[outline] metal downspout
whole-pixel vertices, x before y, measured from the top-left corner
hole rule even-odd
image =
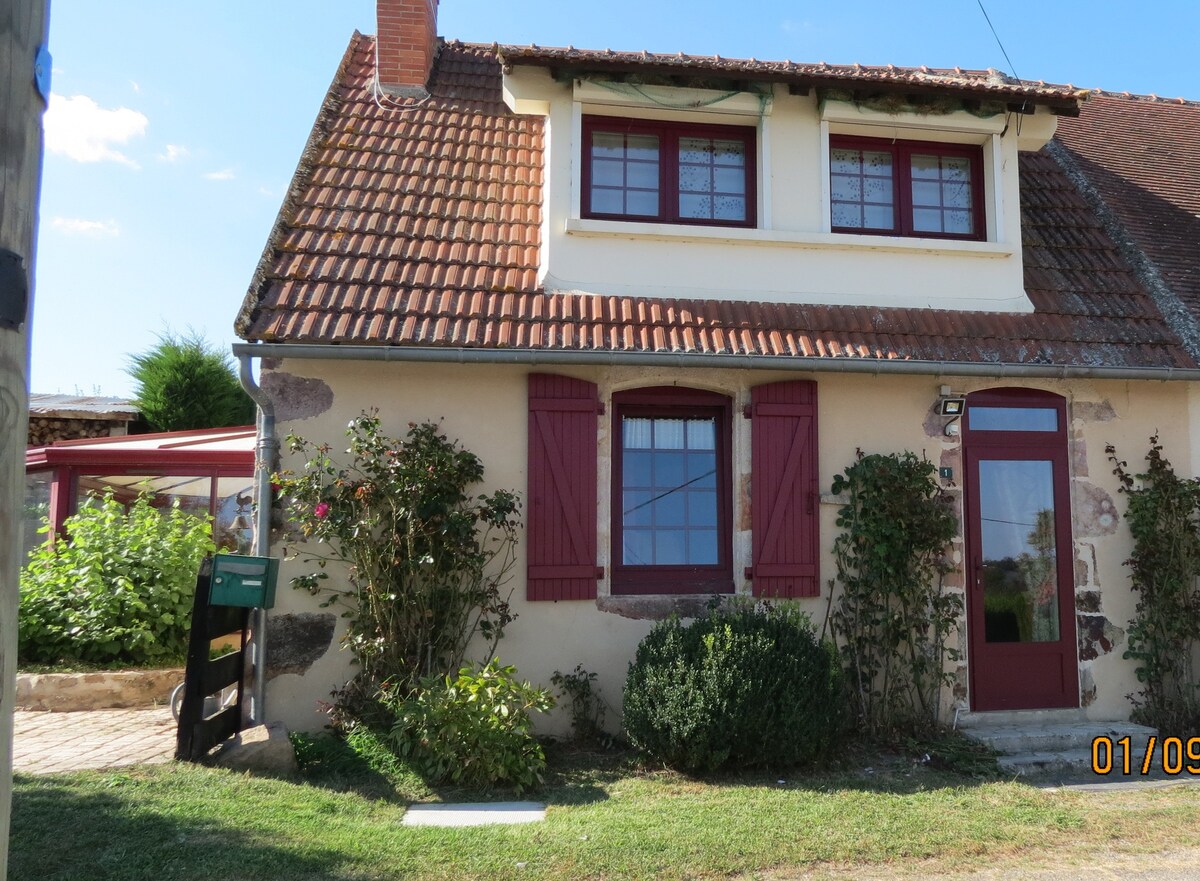
[[[257,385],[251,370],[251,359],[256,355],[239,353],[240,368],[239,373],[241,385],[258,406],[255,466],[255,511],[254,552],[255,556],[268,556],[270,551],[270,536],[272,503],[271,476],[275,469],[279,448],[273,402],[261,387]],[[253,631],[251,643],[253,650],[253,682],[249,720],[251,725],[264,724],[265,718],[266,633],[267,612],[264,608],[253,611]]]

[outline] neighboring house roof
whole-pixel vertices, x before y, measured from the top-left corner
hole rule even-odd
[[[236,324],[238,334],[251,341],[609,352],[619,354],[693,352],[722,354],[1117,367],[1195,367],[1195,362],[1178,340],[1080,192],[1052,157],[1044,153],[1021,156],[1025,288],[1037,311],[1024,314],[608,296],[544,292],[537,287],[542,171],[542,119],[512,114],[501,99],[501,56],[511,48],[451,43],[442,46],[424,101],[378,103],[373,88],[374,40],[356,33],[334,81]],[[913,75],[872,68],[875,77]]]
[[[716,75],[765,82],[781,82],[802,88],[853,89],[864,87],[874,92],[890,90],[925,91],[965,98],[1009,101],[1018,104],[1044,104],[1061,113],[1074,116],[1078,111],[1078,101],[1088,93],[1071,86],[1016,80],[997,70],[938,69],[925,67],[912,67],[817,64],[676,54],[530,46],[499,45],[494,48],[503,65],[521,64],[551,67],[568,74],[581,68],[591,71],[637,71],[643,74],[674,75]]]
[[[1080,171],[1094,190],[1102,215],[1107,207],[1112,237],[1133,247],[1150,262],[1142,267],[1144,280],[1152,290],[1162,284],[1190,313],[1193,325],[1183,331],[1195,354],[1200,351],[1200,279],[1200,102],[1103,92],[1087,102],[1080,118],[1060,121],[1057,138],[1069,155],[1068,164]],[[1160,301],[1167,311],[1171,306]]]
[[[78,440],[60,441],[48,446],[30,448],[26,452],[26,470],[34,470],[59,465],[114,465],[163,468],[186,464],[253,468],[256,435],[255,426],[245,426]]]
[[[120,398],[112,397],[30,393],[29,398],[29,411],[31,415],[59,418],[105,420],[127,422],[135,420],[139,417],[139,409],[131,402]]]

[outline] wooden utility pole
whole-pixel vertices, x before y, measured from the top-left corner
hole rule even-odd
[[[20,535],[24,488],[24,454],[28,415],[28,323],[31,316],[37,211],[41,174],[42,140],[41,118],[49,95],[50,61],[46,51],[50,0],[1,0],[0,5],[0,879],[6,878],[11,803],[13,714],[17,650],[18,575],[20,566]]]

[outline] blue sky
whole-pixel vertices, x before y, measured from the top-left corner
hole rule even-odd
[[[321,101],[353,29],[374,33],[374,0],[212,0],[201,4],[151,0],[52,0],[50,40],[55,75],[43,173],[31,378],[34,392],[129,395],[128,355],[149,348],[161,332],[194,329],[224,349],[235,340],[231,326]],[[1200,99],[1200,69],[1195,62],[1200,6],[1192,0],[1154,3],[984,0],[1013,65],[1006,63],[975,0],[927,0],[923,3],[661,2],[614,0],[599,4],[541,0],[441,0],[439,34],[469,41],[531,43],[842,63],[998,67],[1026,78],[1116,90]]]

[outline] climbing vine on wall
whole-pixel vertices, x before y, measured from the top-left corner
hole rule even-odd
[[[1112,445],[1105,448],[1128,504],[1126,517],[1134,542],[1134,551],[1125,564],[1131,569],[1132,588],[1138,596],[1134,620],[1128,628],[1126,658],[1135,660],[1141,690],[1133,696],[1135,720],[1174,735],[1200,735],[1200,701],[1197,697],[1195,652],[1200,636],[1200,479],[1179,477],[1164,454],[1157,434],[1151,437],[1145,472],[1131,475],[1127,462],[1119,459]]]
[[[831,585],[831,607],[828,620],[845,665],[848,700],[863,732],[875,736],[926,732],[937,725],[942,688],[951,683],[953,674],[945,671],[945,662],[959,660],[959,650],[946,644],[962,614],[961,596],[944,591],[943,578],[952,567],[948,559],[948,545],[958,532],[958,522],[949,498],[936,482],[933,464],[912,453],[864,455],[859,451],[855,462],[833,481],[833,492],[849,497],[838,513],[837,525],[843,530],[833,544],[838,577]]]

